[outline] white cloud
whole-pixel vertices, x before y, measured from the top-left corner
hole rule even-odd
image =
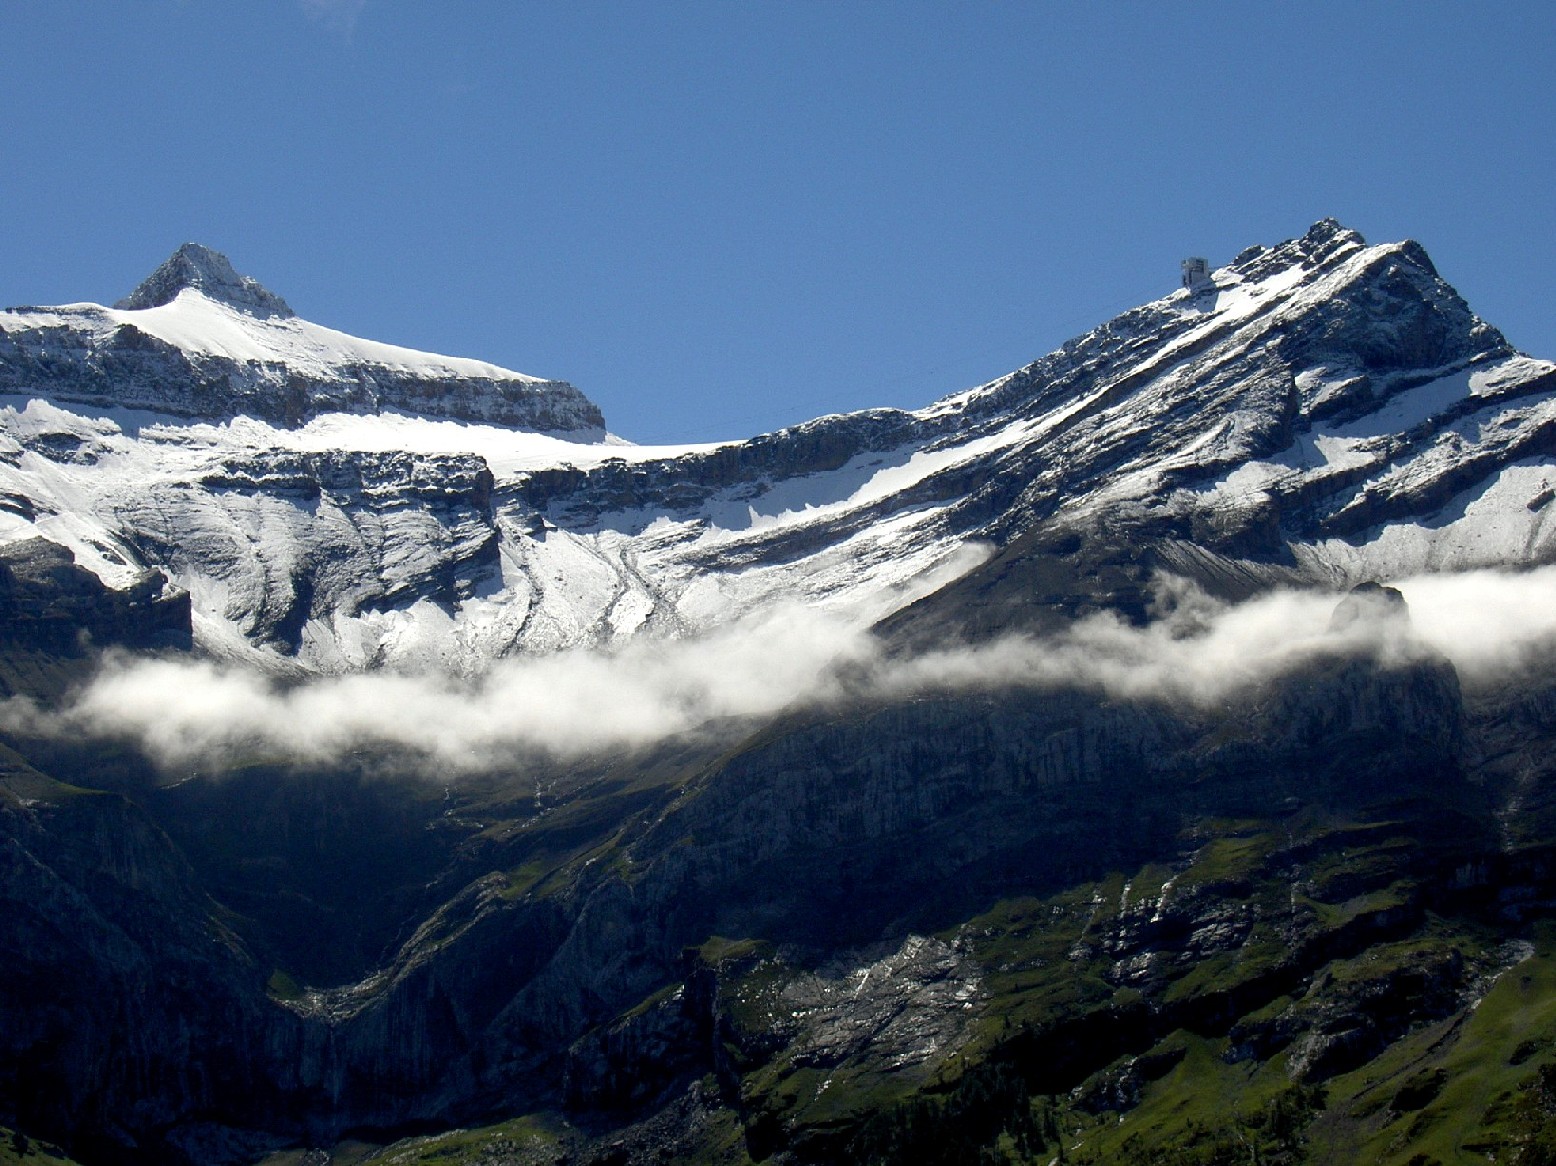
[[[311,20],[342,35],[349,40],[354,34],[358,19],[366,6],[367,0],[297,0],[303,12]]]
[[[474,682],[444,675],[355,674],[289,685],[248,670],[196,660],[115,658],[61,713],[44,713],[22,700],[0,705],[0,726],[46,733],[91,735],[134,740],[165,765],[184,766],[250,755],[319,763],[357,749],[387,749],[419,754],[456,769],[486,768],[530,749],[564,757],[639,745],[690,732],[720,717],[769,717],[795,701],[826,699],[839,693],[839,670],[873,650],[867,637],[828,617],[793,608],[692,640],[633,643],[617,653],[574,651],[546,657],[502,660]]]
[[[637,746],[696,731],[724,717],[766,718],[794,705],[819,704],[859,695],[894,698],[945,690],[1086,686],[1122,698],[1153,698],[1209,707],[1324,654],[1367,651],[1397,663],[1433,650],[1448,656],[1472,685],[1526,666],[1556,640],[1556,567],[1518,574],[1490,572],[1418,578],[1397,583],[1411,605],[1413,623],[1362,621],[1337,631],[1330,623],[1340,597],[1328,592],[1275,592],[1239,605],[1220,604],[1179,580],[1162,580],[1154,622],[1137,628],[1110,616],[1089,617],[1057,637],[1006,636],[991,643],[887,659],[867,631],[807,608],[790,607],[690,640],[636,642],[614,653],[580,651],[500,661],[479,679],[368,673],[289,684],[233,667],[191,660],[116,658],[61,711],[44,712],[22,699],[0,704],[0,729],[130,740],[169,767],[220,765],[240,756],[323,763],[360,749],[391,752],[454,771],[502,766],[533,750],[562,758]]]
[[[1467,684],[1477,684],[1516,674],[1545,662],[1556,639],[1556,567],[1546,567],[1527,572],[1513,573],[1489,571],[1423,576],[1398,584],[1409,602],[1413,622],[1422,638],[1450,658]]]

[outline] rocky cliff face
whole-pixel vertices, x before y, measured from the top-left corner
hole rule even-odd
[[[1397,671],[1364,661],[1319,665],[1274,701],[1249,704],[1230,720],[1099,700],[1081,693],[1042,693],[1023,698],[921,702],[772,728],[621,829],[608,862],[565,863],[527,887],[496,871],[472,882],[424,925],[383,974],[298,1005],[308,1020],[330,1026],[340,1121],[387,1125],[390,1114],[436,1117],[474,1096],[503,1097],[515,1109],[557,1102],[557,1054],[577,1042],[566,1078],[574,1103],[608,1104],[626,1081],[664,1081],[678,1066],[707,1066],[701,1043],[712,1018],[684,1011],[704,996],[686,980],[685,950],[719,934],[788,951],[789,968],[770,990],[817,1001],[796,1015],[815,1017],[795,1032],[746,1019],[745,1059],[765,1065],[784,1050],[838,1064],[864,1052],[827,1028],[865,1023],[848,1010],[824,1022],[828,988],[808,970],[821,954],[867,947],[881,937],[942,929],[1009,893],[1054,891],[1170,853],[1193,823],[1321,804],[1336,810],[1434,790],[1434,796],[1472,799],[1457,760],[1463,712],[1452,670],[1430,662]],[[904,992],[947,996],[918,1018],[933,1028],[938,1010],[963,1004],[957,986],[926,967]],[[1119,966],[1184,934],[1183,920],[1111,947]],[[683,995],[628,1022],[611,1018],[679,981]],[[1203,896],[1180,904],[1209,928],[1222,907]],[[1187,964],[1225,949],[1202,937]],[[502,861],[505,848],[482,846],[487,862]],[[799,1052],[827,1039],[843,1043],[829,1051]],[[348,1085],[374,1081],[372,1102]],[[1247,932],[1229,924],[1228,944]],[[939,1066],[947,1049],[921,1060]],[[659,1089],[644,1084],[639,1104]]]
[[[1013,374],[910,415],[885,411],[819,421],[731,448],[633,469],[634,490],[624,491],[623,465],[566,480],[534,474],[531,499],[559,516],[597,522],[596,496],[608,500],[602,509],[665,511],[682,518],[717,488],[744,482],[755,499],[767,480],[836,469],[857,455],[893,448],[925,453],[985,445],[980,455],[956,457],[893,500],[893,508],[949,501],[945,518],[958,528],[1007,535],[1060,511],[1148,508],[1176,517],[1215,501],[1216,509],[1273,503],[1286,537],[1309,540],[1323,532],[1297,498],[1287,502],[1287,488],[1331,479],[1325,464],[1287,465],[1282,458],[1317,440],[1334,424],[1373,415],[1393,397],[1480,368],[1490,370],[1517,356],[1499,332],[1474,316],[1415,243],[1369,248],[1359,234],[1326,220],[1295,241],[1242,253],[1204,292],[1179,295],[1130,311]],[[1498,403],[1549,392],[1548,366],[1536,361],[1492,392],[1440,390],[1408,419],[1430,443],[1443,437],[1434,409],[1463,416]],[[1272,499],[1196,496],[1182,488],[1211,482],[1246,463],[1268,465],[1257,486],[1278,491]],[[1359,430],[1368,455],[1353,466],[1370,478],[1404,451],[1399,440]]]
[[[192,645],[191,609],[188,594],[170,584],[162,571],[150,570],[131,576],[123,588],[107,588],[97,576],[78,565],[69,549],[38,537],[0,545],[0,698],[18,696],[51,699],[93,674],[99,654],[106,649],[187,651]]]
[[[89,647],[172,648],[188,650],[192,645],[188,594],[170,585],[165,573],[152,569],[137,575],[122,589],[107,589],[95,575],[78,565],[69,549],[39,537],[0,545],[0,635],[8,645],[54,655],[76,655]]]
[[[139,311],[173,304],[184,291],[195,291],[208,298],[258,318],[291,318],[296,315],[282,298],[269,291],[251,277],[238,274],[226,256],[198,244],[185,243],[131,293],[113,305],[117,311]]]
[[[240,1133],[255,1105],[279,1113],[292,1083],[272,1049],[297,1048],[297,1026],[266,1004],[265,975],[163,834],[123,797],[17,779],[14,770],[0,814],[0,858],[8,943],[15,943],[3,977],[5,1114],[9,1124],[53,1132],[85,1156],[121,1157],[139,1142],[165,1140],[197,1161],[261,1151],[274,1134]]]

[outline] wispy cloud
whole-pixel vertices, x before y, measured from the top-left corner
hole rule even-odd
[[[311,20],[339,34],[349,41],[354,35],[358,20],[366,6],[368,0],[297,0],[303,12]]]
[[[794,609],[688,640],[634,643],[615,653],[577,650],[544,657],[500,661],[475,681],[443,675],[356,674],[289,686],[249,670],[198,661],[115,659],[61,712],[45,713],[20,700],[0,705],[0,726],[46,734],[82,734],[133,741],[165,765],[218,764],[236,755],[320,763],[363,749],[421,755],[452,769],[485,769],[530,750],[561,757],[639,746],[694,730],[720,717],[769,717],[799,699],[828,699],[840,692],[840,675],[851,664],[864,665],[873,649],[868,638],[827,617]]]
[[[1411,622],[1389,619],[1333,626],[1338,595],[1316,592],[1276,592],[1236,606],[1218,602],[1178,580],[1161,580],[1156,620],[1140,628],[1105,615],[1082,620],[1058,637],[1017,636],[905,658],[887,657],[869,632],[811,609],[792,607],[693,639],[634,643],[616,652],[580,651],[498,662],[480,679],[364,673],[288,685],[249,671],[209,662],[118,658],[61,710],[45,711],[19,698],[0,704],[0,730],[129,740],[169,767],[223,765],[242,755],[323,764],[357,750],[383,751],[432,763],[442,772],[487,769],[536,751],[562,758],[644,745],[697,731],[724,717],[767,718],[789,708],[859,698],[897,698],[940,691],[1083,686],[1117,697],[1212,707],[1327,654],[1366,652],[1396,664],[1434,652],[1448,656],[1471,685],[1514,673],[1556,644],[1556,567],[1516,574],[1490,572],[1418,578],[1397,583],[1412,607]]]

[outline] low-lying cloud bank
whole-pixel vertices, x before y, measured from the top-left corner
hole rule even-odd
[[[0,729],[43,735],[128,740],[168,767],[220,766],[241,755],[319,765],[360,750],[400,752],[446,771],[490,769],[531,750],[562,758],[651,744],[732,717],[764,718],[796,705],[823,704],[853,697],[903,697],[939,691],[1083,685],[1120,697],[1209,705],[1331,652],[1369,651],[1400,663],[1432,651],[1449,657],[1468,684],[1484,683],[1526,667],[1556,640],[1556,567],[1524,573],[1481,572],[1397,581],[1409,604],[1411,620],[1361,620],[1339,629],[1332,619],[1340,597],[1330,592],[1276,592],[1235,606],[1215,601],[1180,580],[1162,579],[1154,622],[1135,628],[1108,616],[1082,620],[1061,636],[1010,636],[976,647],[951,647],[906,658],[887,658],[868,631],[805,608],[782,609],[692,640],[635,643],[612,653],[582,651],[499,661],[479,680],[377,673],[330,677],[290,686],[246,670],[200,661],[114,659],[61,710],[43,710],[20,698],[0,704]]]

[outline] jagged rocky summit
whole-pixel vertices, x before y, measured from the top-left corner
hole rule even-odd
[[[226,256],[200,244],[185,243],[130,294],[113,305],[116,310],[135,311],[165,306],[172,303],[185,291],[192,290],[208,298],[253,316],[290,318],[296,315],[282,298],[270,292],[251,277],[239,274]]]
[[[142,410],[179,417],[223,422],[242,414],[293,428],[327,412],[374,413],[386,410],[580,436],[602,435],[604,423],[598,408],[571,385],[516,373],[481,361],[439,356],[352,337],[298,318],[284,301],[250,277],[238,274],[224,254],[187,242],[114,308],[82,303],[55,308],[20,308],[0,313],[0,392],[38,395],[57,402]]]

